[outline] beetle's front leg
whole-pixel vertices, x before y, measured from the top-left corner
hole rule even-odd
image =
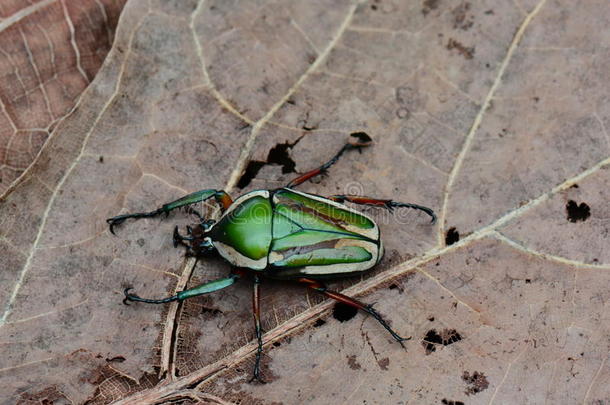
[[[398,342],[404,347],[403,342],[411,339],[411,337],[405,338],[398,335],[387,323],[378,312],[374,309],[372,304],[365,304],[353,298],[337,292],[329,290],[327,288],[324,284],[318,281],[306,278],[300,278],[296,281],[306,284],[310,288],[325,295],[326,296],[340,302],[361,310],[367,313],[375,318],[392,336]]]
[[[163,205],[159,208],[153,211],[140,213],[126,214],[113,217],[106,220],[109,225],[111,233],[114,233],[114,227],[122,223],[127,219],[133,218],[135,219],[153,217],[163,213],[167,215],[174,209],[205,201],[213,196],[225,211],[232,203],[232,199],[225,191],[212,189],[207,189],[192,193],[172,202]]]
[[[176,301],[182,301],[186,299],[206,294],[223,289],[235,283],[244,273],[235,270],[229,277],[215,280],[200,285],[190,289],[178,292],[176,295],[160,299],[152,299],[142,298],[137,295],[128,293],[133,288],[127,288],[124,292],[125,296],[123,303],[127,306],[129,301],[136,302],[141,302],[155,304],[161,304]]]
[[[254,370],[253,371],[253,376],[249,382],[256,380],[259,382],[264,384],[265,382],[260,375],[260,366],[261,356],[263,351],[262,332],[261,324],[260,319],[260,285],[261,281],[258,275],[254,275],[253,304],[253,314],[255,326],[255,331],[258,345],[256,354]]]

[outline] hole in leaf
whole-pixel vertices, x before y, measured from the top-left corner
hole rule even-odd
[[[247,166],[245,171],[238,182],[237,187],[242,189],[249,185],[250,183],[256,176],[265,163],[258,161],[250,161]]]
[[[444,398],[441,402],[442,404],[447,405],[464,405],[464,402],[460,401],[456,401],[445,399]]]
[[[276,342],[278,341],[272,343],[274,347],[278,347],[281,346],[281,342]]]
[[[313,325],[315,328],[316,326],[316,328],[321,326],[325,324],[326,323],[325,321],[321,319],[317,319]]]
[[[441,344],[445,346],[455,343],[463,339],[461,336],[455,329],[444,329],[439,333],[434,329],[430,329],[427,333],[422,342],[427,354],[429,354],[436,351],[436,345]]]
[[[569,200],[566,206],[567,215],[567,219],[572,222],[584,221],[590,217],[590,207],[586,203],[582,202],[580,205],[573,200]]]
[[[336,303],[333,309],[333,317],[342,323],[351,319],[355,316],[357,312],[356,308],[343,303]]]
[[[242,175],[238,182],[237,187],[241,189],[246,188],[257,175],[262,167],[267,164],[274,164],[282,166],[282,174],[291,173],[295,173],[295,168],[296,164],[289,155],[288,151],[298,143],[302,137],[300,137],[293,143],[285,142],[287,143],[277,143],[269,152],[266,161],[250,161],[247,166],[245,171]]]
[[[284,143],[282,144],[278,144],[273,148],[269,152],[267,160],[267,163],[282,165],[282,174],[290,173],[294,173],[296,164],[290,157],[288,151],[294,144]]]
[[[455,227],[450,227],[452,228],[449,228],[446,234],[446,240],[445,238],[446,245],[451,245],[459,241],[459,233]]]

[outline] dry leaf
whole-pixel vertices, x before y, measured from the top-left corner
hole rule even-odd
[[[132,0],[126,6],[108,59],[69,117],[59,124],[32,168],[0,202],[2,289],[0,394],[10,402],[61,401],[79,403],[156,403],[182,400],[188,403],[573,403],[600,404],[610,401],[609,259],[610,178],[608,13],[604,2],[530,1],[326,1],[254,3]],[[266,385],[249,384],[254,350],[250,284],[243,283],[207,296],[168,306],[122,305],[123,288],[132,285],[141,296],[160,296],[226,274],[230,267],[217,258],[195,264],[171,245],[172,226],[194,220],[185,213],[126,223],[112,237],[104,220],[119,213],[151,209],[193,190],[222,187],[235,196],[250,189],[281,187],[297,174],[324,162],[356,131],[365,131],[376,141],[372,148],[346,154],[323,179],[302,185],[301,190],[320,194],[357,193],[423,204],[436,209],[440,221],[432,227],[424,214],[400,209],[394,215],[367,209],[380,223],[387,253],[382,263],[366,277],[333,282],[332,287],[376,304],[398,332],[414,337],[402,349],[370,316],[343,316],[332,303],[289,283],[264,282],[262,303],[266,345],[262,367]]]
[[[0,6],[0,85],[0,192],[5,192],[32,162],[42,146],[59,121],[69,114],[83,90],[95,76],[112,44],[114,32],[124,0],[87,0],[83,1],[49,0],[35,1],[9,0]]]

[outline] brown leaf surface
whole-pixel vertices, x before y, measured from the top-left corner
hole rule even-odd
[[[32,162],[54,128],[72,109],[81,93],[95,76],[112,44],[116,24],[125,0],[81,0],[77,1],[57,0],[6,0],[0,6],[0,97],[0,193],[4,192],[24,171]]]
[[[609,198],[610,139],[608,15],[604,2],[530,1],[326,1],[254,3],[132,0],[126,5],[109,58],[68,118],[59,124],[30,171],[0,202],[2,313],[0,320],[0,395],[11,403],[40,401],[150,403],[178,400],[194,403],[604,403],[610,400],[610,315]],[[329,314],[335,305],[288,283],[265,281],[262,301],[266,346],[263,367],[267,385],[248,384],[255,347],[250,309],[251,287],[247,282],[205,297],[166,306],[122,305],[122,288],[133,285],[141,296],[159,296],[226,274],[229,267],[218,258],[195,263],[171,246],[171,229],[190,220],[185,213],[128,223],[111,236],[104,220],[116,213],[147,210],[196,189],[222,187],[236,195],[255,188],[272,188],[325,161],[354,131],[365,131],[374,138],[375,147],[345,156],[325,177],[301,188],[318,194],[357,193],[419,203],[435,208],[441,220],[433,227],[422,213],[400,210],[393,216],[367,209],[381,224],[387,256],[367,277],[334,282],[332,287],[374,303],[400,333],[413,336],[403,351],[373,319],[360,314],[342,323]]]

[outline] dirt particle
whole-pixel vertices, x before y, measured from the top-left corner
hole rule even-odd
[[[388,370],[388,367],[390,363],[390,361],[388,357],[385,357],[381,359],[377,361],[377,362],[379,366],[382,370]]]
[[[117,356],[110,358],[105,358],[106,362],[116,362],[121,363],[127,360],[126,359],[124,356]]]
[[[459,241],[460,236],[459,233],[455,227],[452,227],[447,230],[445,241],[447,246],[451,245]]]
[[[475,47],[468,47],[462,44],[458,41],[454,39],[450,38],[447,43],[446,48],[449,50],[453,50],[453,49],[457,50],[459,54],[461,54],[464,58],[469,59],[473,59],[475,51]]]
[[[453,18],[454,24],[454,29],[458,29],[467,30],[473,26],[474,22],[474,18],[469,12],[471,4],[467,2],[462,3],[452,11]]]
[[[580,205],[573,200],[569,200],[566,206],[567,216],[568,221],[573,222],[584,221],[590,217],[590,207],[586,203],[582,202]]]
[[[361,366],[356,359],[356,356],[354,355],[349,355],[351,356],[346,356],[348,360],[348,364],[351,369],[353,370],[357,370],[361,369]]]
[[[333,317],[342,323],[351,319],[358,313],[356,308],[343,303],[338,302],[333,308]]]
[[[440,2],[440,0],[425,0],[423,3],[423,7],[421,11],[424,16],[427,16],[432,10],[436,10],[439,6]]]
[[[426,336],[422,340],[422,345],[425,349],[427,355],[428,355],[435,351],[438,344],[445,346],[455,343],[463,339],[461,336],[455,329],[444,329],[439,333],[434,329],[432,329],[427,332]]]
[[[313,325],[313,326],[317,328],[318,327],[322,326],[327,322],[321,319],[317,319]]]
[[[104,163],[104,156],[100,155],[98,160],[100,164],[101,163]]]
[[[471,375],[468,371],[464,371],[462,378],[468,385],[467,389],[464,391],[468,395],[473,395],[478,393],[488,388],[489,383],[486,377],[483,373],[476,371]]]

